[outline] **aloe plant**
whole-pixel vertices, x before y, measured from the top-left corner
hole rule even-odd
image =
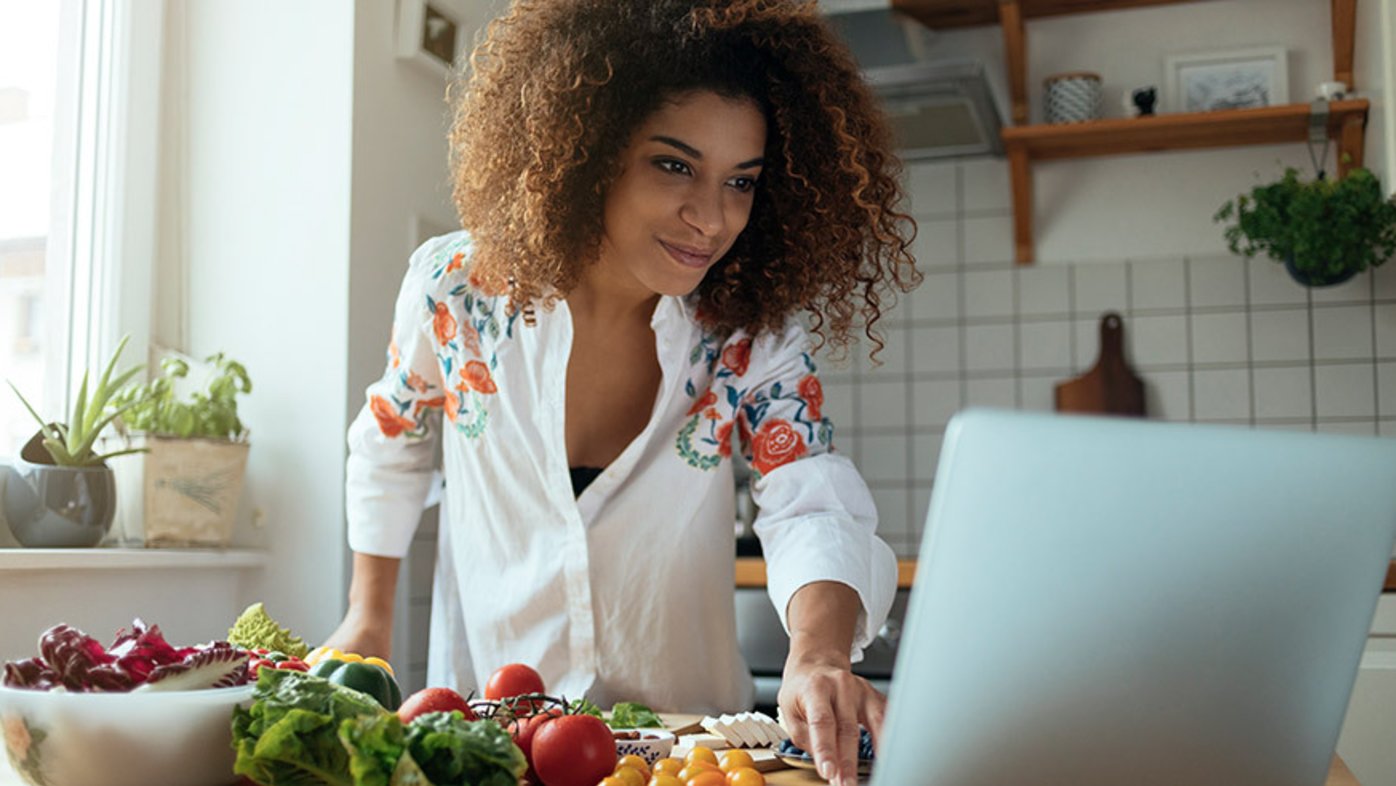
[[[86,467],[103,465],[108,458],[129,453],[140,452],[145,448],[130,448],[99,454],[94,448],[98,437],[107,426],[124,411],[124,407],[108,411],[108,406],[114,396],[143,366],[136,366],[121,373],[113,379],[115,367],[130,336],[122,338],[96,385],[89,393],[89,374],[85,372],[69,419],[65,422],[51,422],[44,419],[11,382],[7,382],[16,395],[39,424],[43,445],[57,466]]]

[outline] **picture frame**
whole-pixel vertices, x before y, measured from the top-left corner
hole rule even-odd
[[[466,42],[463,23],[446,4],[437,0],[397,0],[397,57],[443,79],[448,78],[465,49]]]
[[[1172,112],[1197,112],[1274,106],[1289,103],[1287,50],[1280,45],[1226,51],[1189,53],[1170,55],[1165,60],[1165,106]]]

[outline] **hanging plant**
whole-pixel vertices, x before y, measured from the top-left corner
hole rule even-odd
[[[1215,222],[1231,221],[1224,234],[1231,252],[1251,258],[1262,252],[1285,265],[1295,279],[1309,287],[1338,284],[1371,267],[1379,266],[1396,254],[1396,200],[1385,196],[1376,175],[1359,166],[1337,181],[1320,178],[1303,182],[1294,168],[1287,168],[1281,180],[1259,186],[1227,203],[1214,215]]]

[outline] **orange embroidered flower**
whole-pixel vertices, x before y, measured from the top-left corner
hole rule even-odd
[[[717,450],[718,454],[723,457],[729,457],[731,454],[731,434],[733,427],[733,421],[727,421],[716,429],[715,438],[718,443]]]
[[[388,437],[397,437],[405,431],[410,430],[416,426],[415,422],[398,414],[393,405],[381,396],[372,396],[370,403],[371,411],[377,421],[381,433]]]
[[[391,367],[395,369],[399,367],[400,363],[400,352],[395,340],[390,340],[390,342],[388,350],[390,359]]]
[[[772,419],[764,423],[754,437],[752,444],[753,457],[752,466],[758,472],[764,475],[798,458],[806,453],[806,446],[804,440],[788,421],[781,419]]]
[[[715,392],[709,389],[704,395],[697,399],[687,414],[691,416],[716,403],[717,397]]]
[[[821,383],[815,375],[811,374],[803,378],[798,385],[799,396],[804,400],[808,408],[808,418],[814,421],[821,420],[821,409],[824,399]]]
[[[703,417],[710,420],[720,420],[721,416],[716,408],[710,407],[703,412]]]
[[[455,318],[449,313],[449,309],[444,302],[436,302],[434,309],[433,328],[439,344],[445,345],[455,337],[457,330],[457,324]]]
[[[449,421],[455,422],[458,416],[458,412],[460,407],[460,399],[454,392],[447,390],[444,395],[444,409],[445,415]]]
[[[749,366],[751,349],[751,339],[746,338],[724,349],[721,359],[723,365],[730,369],[738,376],[745,374]]]
[[[463,252],[457,252],[452,258],[446,267],[444,273],[449,274],[462,268],[464,256]]]
[[[479,340],[479,332],[471,325],[467,323],[461,327],[460,333],[462,344],[469,352],[478,356],[481,354]]]
[[[497,392],[497,388],[493,380],[488,367],[484,362],[477,360],[470,360],[465,363],[459,372],[465,388],[485,394],[493,394]]]
[[[442,407],[447,399],[443,396],[429,399],[420,399],[414,403],[414,413],[420,413],[423,409],[438,408]]]
[[[421,375],[414,371],[410,371],[406,383],[409,388],[420,393],[426,393],[429,387],[427,381]]]

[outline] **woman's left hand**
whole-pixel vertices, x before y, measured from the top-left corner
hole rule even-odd
[[[864,679],[853,674],[846,655],[795,654],[786,663],[778,700],[783,719],[795,745],[809,752],[821,777],[837,786],[854,786],[857,782],[857,764],[861,723],[869,729],[876,748],[881,732],[887,699]]]

